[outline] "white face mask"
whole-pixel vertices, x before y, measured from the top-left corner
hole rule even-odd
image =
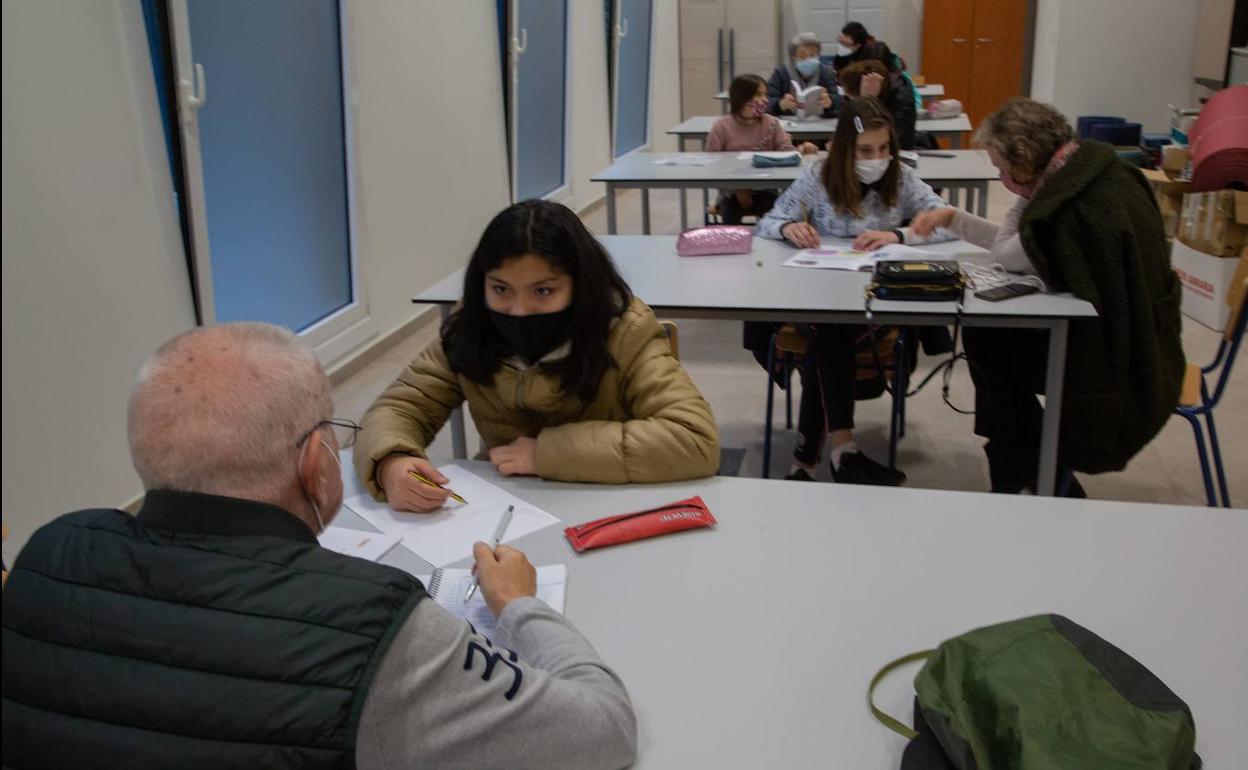
[[[848,57],[854,54],[854,50],[848,47],[843,44],[838,43],[836,50],[836,56],[844,57]]]
[[[864,184],[873,184],[881,179],[888,170],[892,162],[892,157],[886,157],[884,158],[869,160],[855,160],[855,173],[858,180]]]

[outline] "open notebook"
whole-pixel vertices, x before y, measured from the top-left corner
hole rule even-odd
[[[495,618],[488,608],[479,588],[470,601],[466,603],[462,600],[474,579],[469,569],[443,568],[435,570],[432,575],[418,576],[433,599],[451,614],[466,620],[481,634],[496,642],[505,641],[505,636],[498,631]],[[536,597],[562,614],[564,610],[566,594],[567,570],[564,564],[536,567],[537,590]]]

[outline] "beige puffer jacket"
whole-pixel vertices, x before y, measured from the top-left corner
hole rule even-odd
[[[491,386],[481,386],[451,372],[440,338],[429,345],[367,411],[354,453],[356,473],[374,497],[385,498],[375,479],[377,463],[394,452],[421,456],[454,409],[464,401],[488,449],[510,443],[520,436],[537,437],[537,471],[541,477],[554,480],[607,483],[662,482],[709,476],[716,472],[719,460],[718,432],[711,409],[674,355],[651,308],[635,299],[612,327],[606,344],[618,367],[609,369],[602,378],[596,398],[588,404],[562,393],[557,379],[515,358],[503,363]]]

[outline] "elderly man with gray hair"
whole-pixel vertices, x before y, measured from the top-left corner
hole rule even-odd
[[[794,84],[805,90],[815,86],[821,87],[820,102],[822,111],[820,117],[833,118],[838,114],[842,100],[838,92],[836,75],[832,65],[823,63],[820,57],[822,45],[818,37],[811,33],[798,33],[789,43],[789,61],[787,66],[777,66],[767,83],[769,115],[793,115],[801,107],[794,89]]]
[[[138,516],[104,508],[67,514],[36,532],[14,565],[3,601],[3,742],[5,767],[306,767],[619,767],[633,762],[636,748],[636,722],[626,690],[582,636],[564,618],[535,598],[535,571],[521,551],[477,543],[475,553],[482,594],[517,650],[500,648],[428,599],[421,582],[400,570],[323,550],[315,537],[334,516],[344,495],[337,451],[354,437],[354,423],[332,419],[329,383],[314,355],[286,330],[263,324],[228,324],[193,330],[166,343],[143,367],[128,408],[132,460],[148,492]]]

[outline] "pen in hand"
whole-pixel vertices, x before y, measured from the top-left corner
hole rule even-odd
[[[491,545],[491,550],[496,550],[500,544],[502,539],[511,520],[514,510],[514,505],[508,505],[508,506],[495,530]],[[467,591],[463,599],[464,603],[470,601],[478,588],[479,584],[479,577],[474,577],[474,581]]]
[[[450,497],[462,504],[467,504],[466,500],[452,490],[448,489],[426,477],[420,473],[414,470],[409,470],[409,475],[421,482],[433,487],[440,489],[446,489]]]

